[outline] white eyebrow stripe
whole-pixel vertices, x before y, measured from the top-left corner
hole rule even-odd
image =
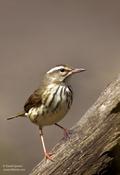
[[[47,73],[51,73],[57,70],[64,69],[64,66],[59,66],[55,67],[49,70]]]

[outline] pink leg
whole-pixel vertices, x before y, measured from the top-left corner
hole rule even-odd
[[[55,124],[55,125],[62,129],[64,132],[64,137],[65,139],[70,138],[70,134],[69,130],[56,123]]]
[[[45,157],[45,158],[50,160],[53,161],[53,158],[52,160],[51,155],[53,154],[47,153],[44,140],[42,128],[39,128],[39,132],[42,144]]]

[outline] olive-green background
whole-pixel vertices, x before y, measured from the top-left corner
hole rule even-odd
[[[0,174],[12,175],[16,174],[27,175],[32,169],[43,157],[43,152],[38,132],[38,128],[31,123],[26,119],[18,119],[10,121],[4,120],[8,117],[22,111],[24,104],[29,95],[37,88],[44,73],[50,68],[58,64],[68,64],[75,67],[82,67],[88,70],[87,71],[73,77],[72,83],[75,91],[73,105],[70,111],[61,123],[65,127],[69,128],[75,124],[85,112],[95,101],[105,87],[117,76],[120,71],[120,1],[114,0],[41,0],[1,0],[0,3]],[[51,126],[44,129],[45,139],[48,150],[49,150],[59,141],[62,136],[61,130],[55,126]],[[21,165],[26,169],[25,172],[3,172],[2,165],[16,165],[14,164]]]

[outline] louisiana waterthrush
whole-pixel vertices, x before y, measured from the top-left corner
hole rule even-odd
[[[81,68],[79,69],[75,69],[70,67],[66,65],[59,65],[49,70],[45,75],[43,79],[42,84],[28,99],[24,106],[24,111],[21,113],[13,117],[8,118],[8,120],[19,117],[25,117],[29,118],[32,122],[38,126],[39,126],[39,131],[42,143],[44,153],[46,158],[52,160],[51,155],[47,153],[44,141],[42,128],[47,125],[51,125],[53,124],[63,129],[64,133],[67,138],[68,134],[68,131],[60,125],[56,123],[58,122],[63,118],[70,108],[73,100],[73,92],[71,87],[69,83],[69,79],[73,74],[85,71],[86,70]]]

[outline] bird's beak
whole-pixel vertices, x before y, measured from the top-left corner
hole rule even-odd
[[[71,71],[72,74],[77,73],[79,73],[87,70],[84,69],[82,68],[76,68]]]

